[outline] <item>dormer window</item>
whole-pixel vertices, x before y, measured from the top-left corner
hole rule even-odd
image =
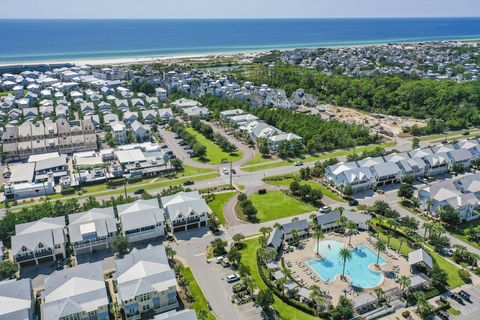
[[[43,248],[45,246],[41,243],[39,243],[38,246],[39,248]]]
[[[23,251],[21,252],[26,252],[28,250],[24,245],[21,250]]]

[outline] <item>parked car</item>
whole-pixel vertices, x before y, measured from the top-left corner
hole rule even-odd
[[[143,189],[138,189],[134,191],[135,196],[136,195],[139,195],[145,193],[145,190]]]
[[[325,206],[321,207],[318,211],[320,213],[327,213],[331,211],[331,207],[329,206]]]
[[[55,265],[55,269],[58,271],[63,270],[64,268],[64,264],[62,260],[57,260]]]
[[[350,199],[348,202],[349,206],[357,206],[359,204],[358,200],[354,199]]]
[[[160,147],[163,149],[168,148],[168,145],[165,144]]]
[[[224,259],[224,257],[222,256],[217,256],[219,257],[215,257],[215,260],[217,264],[220,264]]]
[[[294,165],[297,166],[302,166],[304,163],[301,161],[297,161],[297,163],[296,161]]]
[[[240,278],[237,274],[231,274],[226,277],[226,281],[229,283],[232,283],[237,281],[241,279]]]
[[[229,170],[227,168],[223,168],[222,171],[224,175],[229,175]]]
[[[231,169],[231,173],[234,174],[236,174],[236,170],[235,169]]]
[[[190,180],[188,180],[184,182],[183,185],[186,186],[193,185],[194,183],[194,181]]]
[[[461,134],[465,136],[470,134],[470,132],[469,131],[465,131]]]

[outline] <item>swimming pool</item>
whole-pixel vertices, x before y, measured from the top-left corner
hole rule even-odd
[[[352,285],[357,287],[366,288],[372,288],[380,285],[383,280],[383,273],[370,270],[369,265],[376,263],[377,257],[376,253],[368,247],[364,245],[359,245],[356,250],[352,250],[352,259],[346,261],[345,273],[350,279]],[[335,280],[336,276],[342,274],[343,268],[343,259],[339,257],[339,251],[343,248],[343,244],[336,241],[328,240],[320,242],[319,247],[319,252],[325,258],[319,259],[311,259],[306,261],[310,268],[316,272],[324,281],[329,282]],[[383,264],[386,262],[380,255],[379,264]],[[313,251],[316,251],[316,243]]]

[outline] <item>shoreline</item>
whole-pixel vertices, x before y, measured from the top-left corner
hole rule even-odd
[[[391,44],[408,44],[413,45],[423,43],[456,42],[480,42],[480,37],[475,38],[455,39],[408,40],[393,40],[389,41],[385,40],[373,41],[363,43],[351,42],[350,44],[315,46],[281,47],[276,47],[247,50],[210,52],[187,54],[178,53],[178,54],[143,56],[109,57],[104,58],[100,57],[63,59],[28,60],[22,62],[0,63],[0,67],[34,66],[37,65],[62,64],[72,63],[76,66],[83,66],[88,65],[92,66],[109,65],[129,65],[141,63],[149,64],[154,63],[170,63],[185,60],[196,60],[196,62],[206,61],[220,57],[227,58],[251,59],[272,51],[278,51],[283,52],[296,49],[338,48],[346,48],[380,46]]]

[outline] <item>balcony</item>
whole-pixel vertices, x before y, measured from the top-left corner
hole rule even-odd
[[[44,250],[35,252],[35,256],[36,258],[40,258],[45,256],[49,256],[53,254],[53,250],[51,249],[46,249]]]
[[[34,259],[34,257],[33,253],[30,253],[26,255],[17,255],[15,258],[15,259],[17,262],[21,262],[30,260]]]

